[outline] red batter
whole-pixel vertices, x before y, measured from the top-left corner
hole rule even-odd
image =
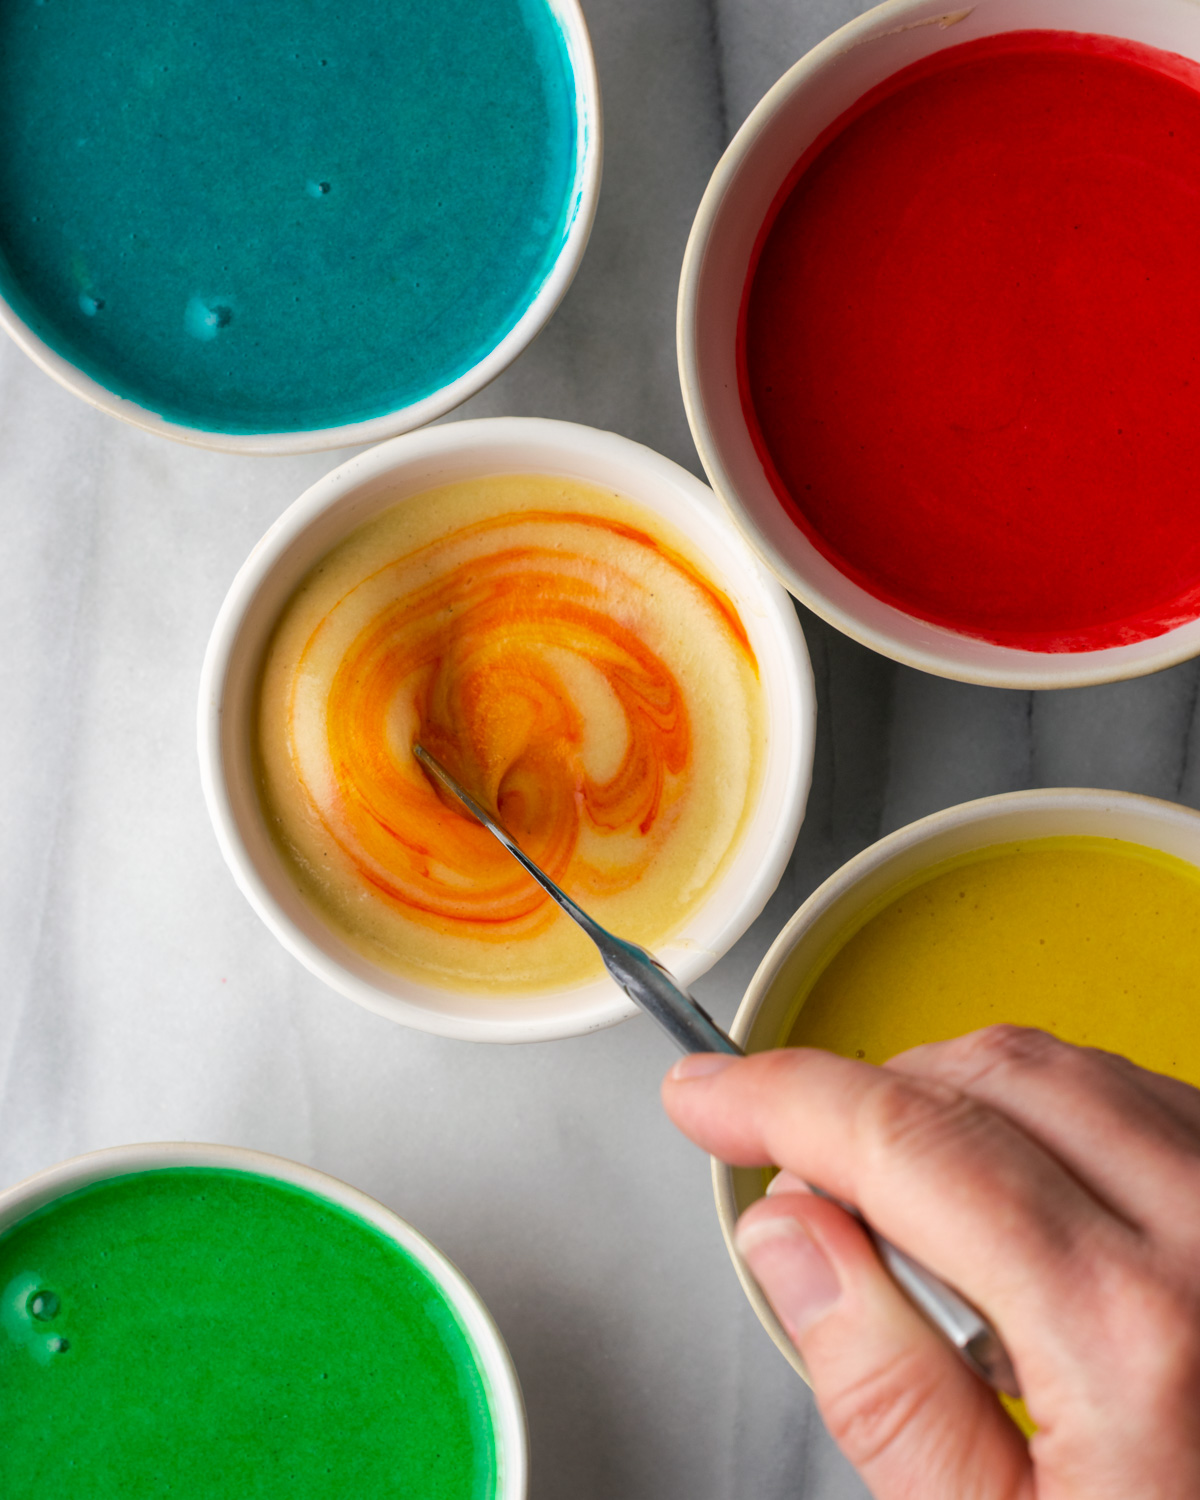
[[[799,162],[765,226],[744,298],[741,351],[743,401],[767,469],[785,506],[822,551],[876,596],[960,632],[1036,651],[1082,651],[1148,638],[1200,614],[1200,66],[1115,39],[1029,31],[960,45],[895,76],[839,120]]]

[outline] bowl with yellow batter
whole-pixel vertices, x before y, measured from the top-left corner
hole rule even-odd
[[[678,465],[624,438],[567,423],[491,418],[412,433],[353,458],[302,496],[262,540],[235,580],[213,631],[202,677],[199,734],[204,791],[222,850],[240,886],[269,928],[311,970],[342,993],[409,1026],[474,1040],[537,1040],[584,1033],[633,1014],[588,942],[459,805],[436,787],[411,752],[419,741],[500,817],[530,855],[605,926],[653,950],[687,984],[704,972],[746,929],[778,882],[800,827],[812,764],[814,712],[809,661],[791,602],[733,531],[710,492]]]
[[[900,829],[848,862],[813,893],[784,929],[754,975],[731,1032],[750,1053],[788,1045],[816,1046],[876,1064],[921,1043],[945,1040],[998,1022],[1039,1027],[1073,1043],[1120,1053],[1149,1068],[1200,1085],[1200,812],[1133,794],[1081,789],[1054,789],[1005,794],[953,807]],[[764,1193],[770,1173],[712,1164],[718,1216],[746,1295],[779,1348],[802,1375],[800,1358],[735,1250],[732,1233],[739,1214]]]

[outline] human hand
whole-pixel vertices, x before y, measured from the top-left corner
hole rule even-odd
[[[788,1049],[737,1059],[705,1054],[680,1059],[663,1084],[669,1117],[697,1144],[732,1165],[780,1165],[771,1194],[743,1214],[736,1232],[740,1252],[805,1360],[826,1425],[879,1500],[1195,1500],[1200,1494],[1200,1091],[1109,1054],[1070,1046],[1042,1032],[1002,1026],[906,1052],[880,1068],[810,1049]],[[1013,1358],[1036,1433],[1029,1444],[992,1394],[920,1315],[883,1269],[861,1227],[838,1206],[803,1191],[802,1178],[857,1206],[874,1226],[972,1300],[997,1328]]]

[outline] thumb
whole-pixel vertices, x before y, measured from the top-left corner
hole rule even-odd
[[[739,1251],[807,1365],[820,1411],[832,1436],[879,1500],[927,1500],[944,1496],[959,1500],[1033,1500],[1034,1485],[1027,1444],[992,1392],[929,1325],[886,1273],[861,1227],[838,1206],[801,1192],[779,1192],[749,1208],[738,1223],[736,1240]]]

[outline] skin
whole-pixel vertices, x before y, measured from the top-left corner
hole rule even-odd
[[[703,1055],[680,1059],[663,1084],[664,1107],[677,1126],[701,1147],[733,1165],[780,1165],[773,1190],[738,1221],[738,1247],[807,1364],[820,1410],[834,1438],[880,1500],[1195,1500],[1200,1483],[1200,1091],[1106,1053],[1067,1045],[1040,1031],[1002,1026],[906,1052],[880,1068],[811,1049],[788,1049],[740,1059]],[[989,1389],[971,1374],[886,1275],[861,1229],[838,1207],[803,1191],[803,1178],[858,1206],[882,1233],[925,1262],[978,1305],[996,1325],[1013,1359],[1037,1434],[1028,1443]]]

